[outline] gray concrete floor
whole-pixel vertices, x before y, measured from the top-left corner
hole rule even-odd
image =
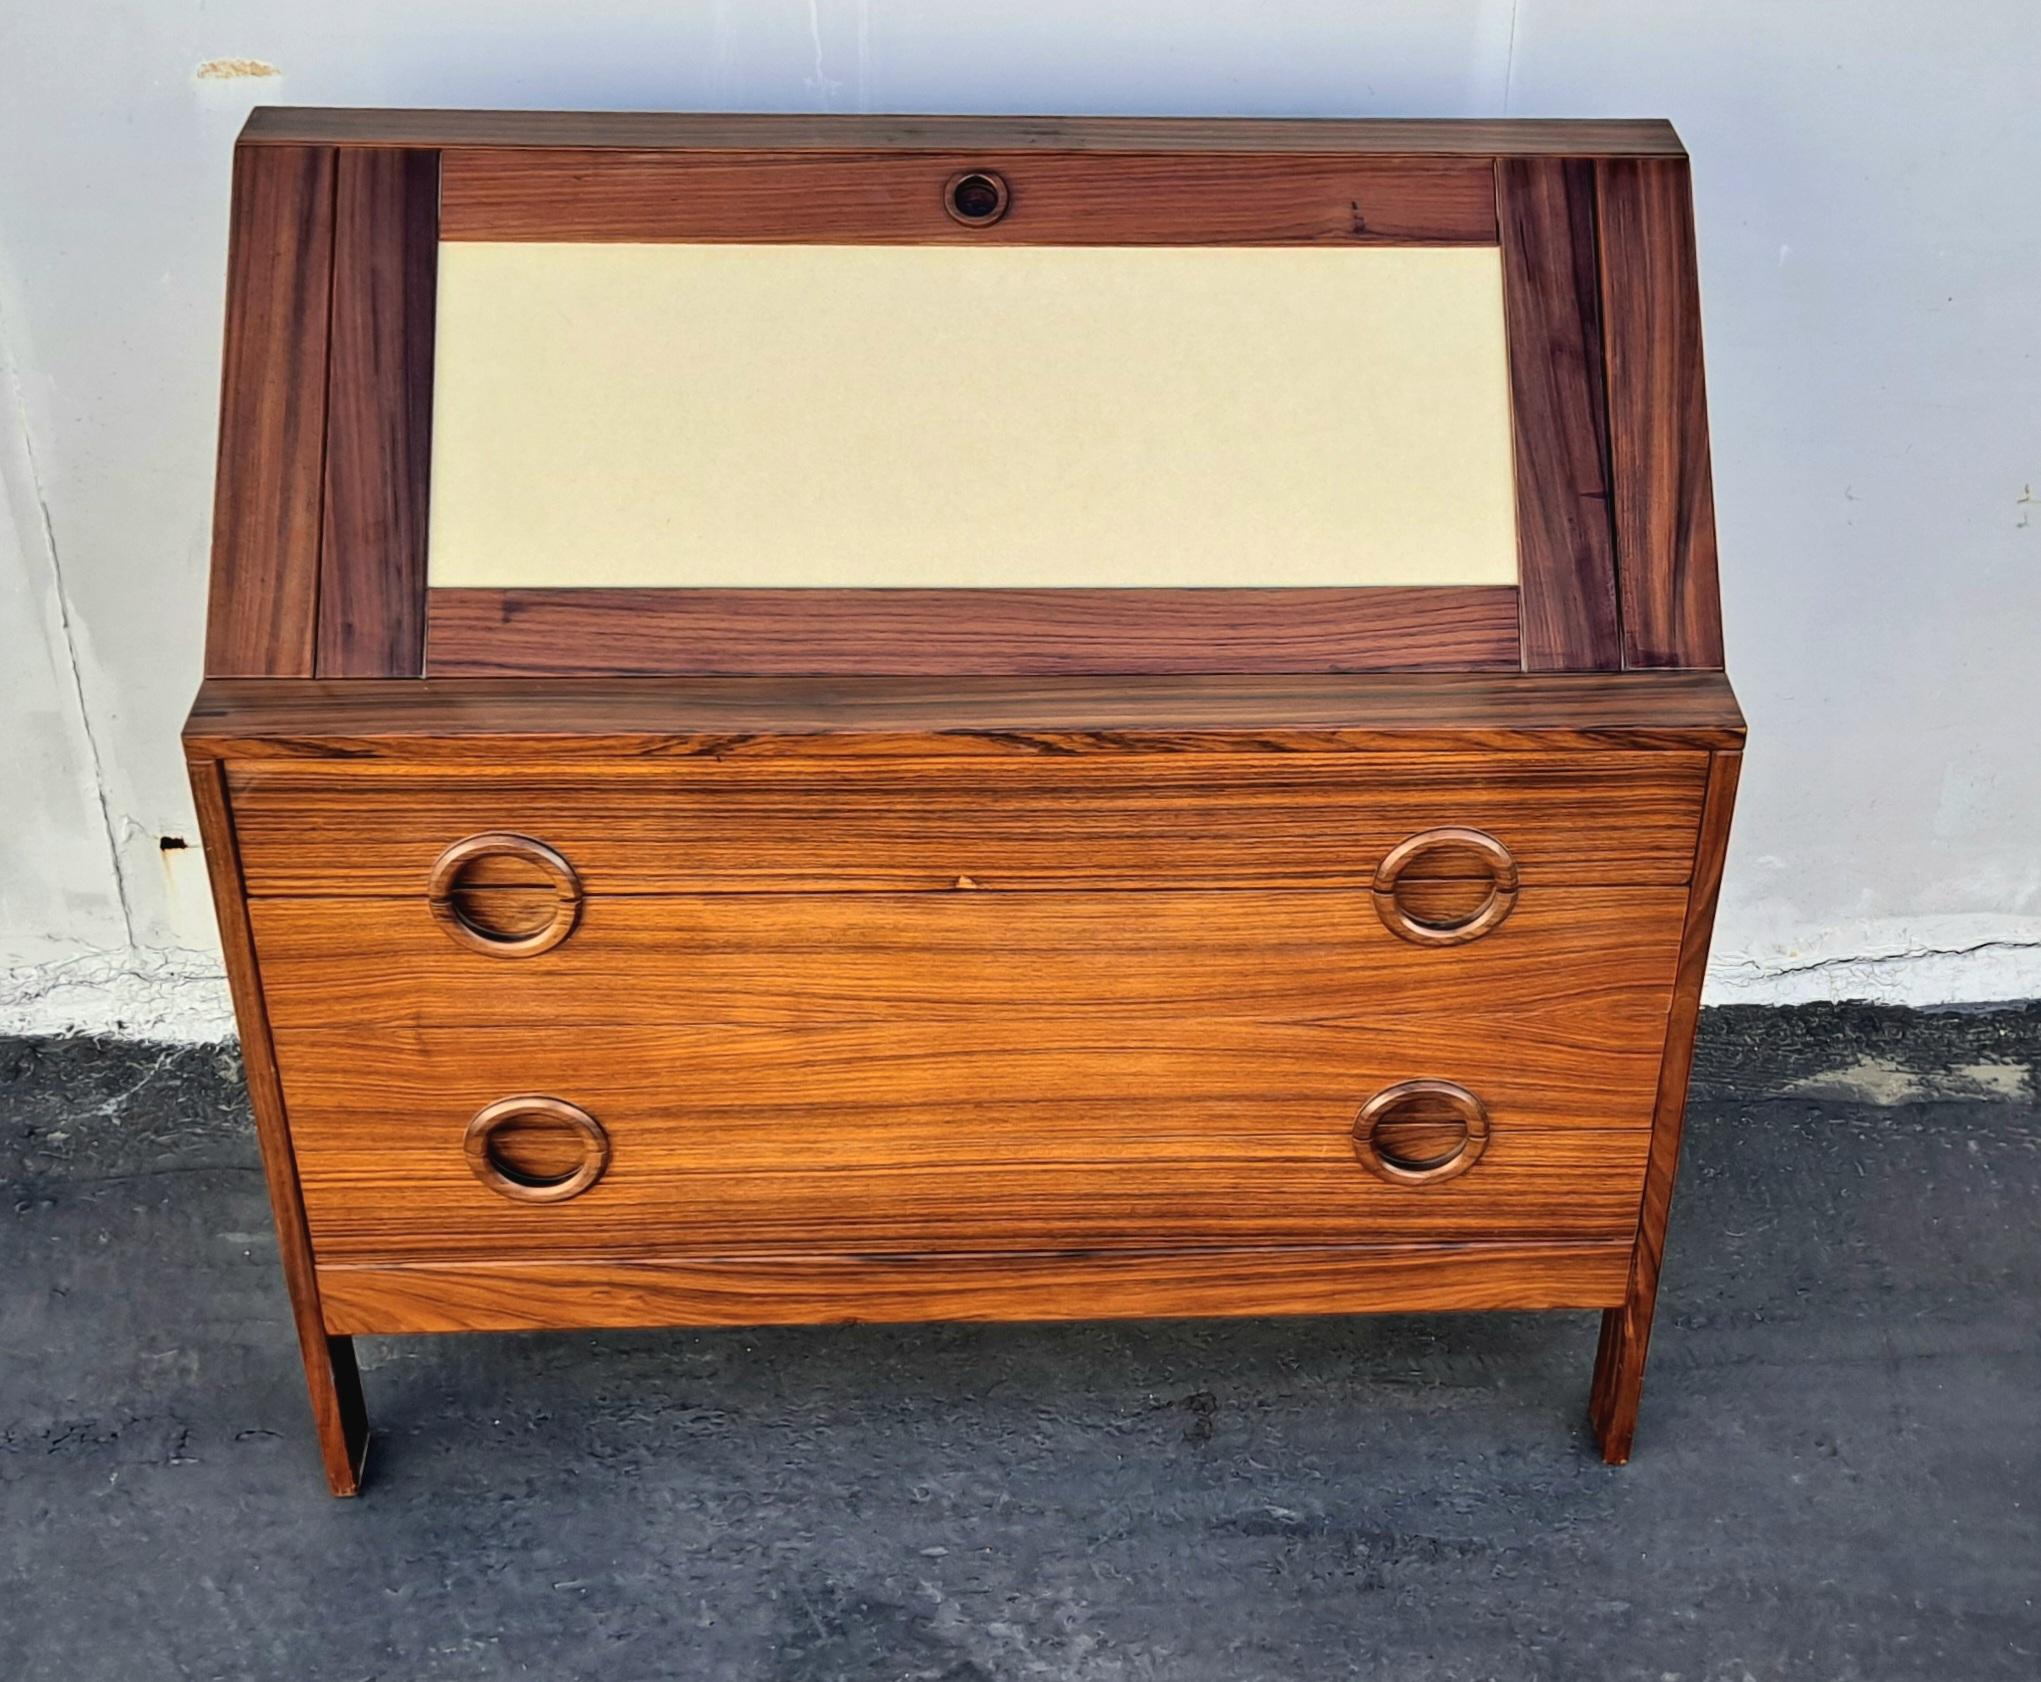
[[[377,1440],[364,1498],[335,1503],[320,1482],[236,1060],[228,1051],[0,1040],[0,1679],[286,1678],[299,1682],[497,1677],[875,1679],[1629,1678],[1700,1681],[2041,1677],[2041,1009],[1919,1016],[1849,1007],[1709,1017],[1635,1462],[1613,1471],[1593,1458],[1581,1420],[1596,1327],[1587,1314],[365,1340],[362,1351]]]

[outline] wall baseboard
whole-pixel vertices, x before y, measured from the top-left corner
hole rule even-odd
[[[1705,998],[1709,1004],[1793,1004],[1839,1001],[1864,1001],[1925,1008],[2041,999],[2041,917],[1989,913],[1860,920],[1801,932],[1786,930],[1777,938],[1739,950],[1717,949],[1711,961]]]
[[[61,958],[0,969],[0,1032],[24,1035],[85,1034],[162,1043],[213,1043],[233,1039],[235,1030],[224,970],[216,952],[185,949],[89,949]]]

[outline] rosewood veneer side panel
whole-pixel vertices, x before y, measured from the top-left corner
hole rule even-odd
[[[369,1432],[352,1343],[326,1330],[313,1263],[311,1242],[256,952],[250,927],[223,765],[215,759],[193,754],[188,765],[239,1032],[244,1071],[261,1148],[265,1177],[325,1471],[332,1493],[344,1496],[358,1492]]]
[[[357,148],[338,158],[317,670],[324,677],[415,677],[423,672],[439,177],[438,154],[429,151]]]
[[[237,148],[235,157],[206,654],[208,676],[307,676],[314,668],[325,431],[335,152],[318,145]]]
[[[1590,1400],[1590,1420],[1606,1460],[1617,1465],[1629,1459],[1636,1424],[1684,1122],[1701,999],[1741,765],[1740,751],[1715,754],[1700,827],[1661,1066],[1654,1125],[1629,1285],[1624,1305],[1604,1315]]]
[[[1691,667],[1720,668],[1724,661],[1718,592],[1716,536],[1703,366],[1697,266],[1688,168],[1684,161],[1620,160],[1596,166],[1614,489],[1614,518],[1627,668]]]
[[[1517,591],[1508,585],[1333,589],[885,589],[434,589],[429,600],[428,672],[434,677],[766,675],[1060,675],[1512,669],[1518,664]]]
[[[480,149],[446,153],[442,236],[450,240],[545,241],[1128,245],[1198,244],[1493,245],[1497,237],[1493,173],[1487,159],[1397,159],[1239,152],[1138,154],[994,150],[712,153],[706,152]],[[985,225],[960,225],[944,207],[944,186],[955,175],[976,171],[999,173],[1011,191],[1005,214]]]
[[[1522,664],[1526,670],[1618,670],[1623,661],[1610,519],[1600,288],[1596,262],[1593,164],[1583,160],[1506,158],[1498,163],[1497,176],[1515,444],[1519,529]]]

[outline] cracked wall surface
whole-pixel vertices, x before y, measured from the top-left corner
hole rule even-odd
[[[1862,997],[1912,1004],[2041,996],[2041,688],[2033,646],[2041,618],[2041,322],[2031,304],[2041,260],[2034,35],[2024,0],[1850,15],[1732,0],[1669,0],[1638,21],[1586,0],[1306,0],[1275,13],[1245,4],[931,8],[917,0],[683,0],[660,9],[590,0],[566,33],[551,14],[508,15],[470,0],[359,0],[338,28],[327,14],[231,0],[201,9],[84,0],[15,10],[0,63],[0,430],[0,1028],[217,1035],[224,1023],[202,856],[161,842],[195,835],[176,734],[200,666],[231,138],[253,103],[571,108],[1470,116],[1664,113],[1678,123],[1694,159],[1730,666],[1754,728],[1711,972],[1711,996],[1740,1002]]]
[[[0,926],[9,960],[32,964],[62,961],[83,949],[130,950],[131,936],[104,806],[98,760],[82,703],[43,506],[37,490],[9,344],[10,313],[0,307],[0,394],[6,402],[0,425],[0,671],[5,673],[6,716],[0,730],[0,786],[8,790],[4,818],[0,818]]]

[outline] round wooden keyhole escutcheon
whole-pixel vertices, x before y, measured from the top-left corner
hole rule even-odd
[[[428,905],[439,926],[458,944],[493,958],[533,957],[562,943],[575,929],[584,896],[579,876],[563,855],[539,841],[507,831],[472,835],[448,847],[433,865],[427,888]]]
[[[610,1153],[609,1135],[591,1114],[564,1100],[538,1095],[505,1098],[485,1107],[472,1118],[465,1133],[464,1151],[471,1170],[482,1183],[504,1197],[520,1202],[558,1202],[577,1196],[594,1185],[606,1170]]]
[[[1377,1176],[1392,1183],[1418,1185],[1450,1180],[1468,1171],[1485,1151],[1490,1129],[1485,1105],[1467,1089],[1444,1079],[1414,1079],[1386,1088],[1368,1101],[1359,1114],[1353,1134],[1356,1153],[1362,1164]]]
[[[1417,945],[1443,946],[1466,943],[1493,931],[1511,913],[1519,892],[1519,874],[1515,859],[1500,841],[1477,829],[1448,826],[1424,831],[1401,842],[1386,855],[1373,876],[1372,899],[1379,918],[1392,933]],[[1440,909],[1460,884],[1446,868],[1454,857],[1470,859],[1476,882],[1486,876],[1486,893],[1471,910]]]
[[[984,227],[999,221],[1008,208],[1009,198],[1007,183],[1001,175],[990,171],[965,171],[952,175],[945,184],[943,202],[946,211],[953,220],[967,227]]]

